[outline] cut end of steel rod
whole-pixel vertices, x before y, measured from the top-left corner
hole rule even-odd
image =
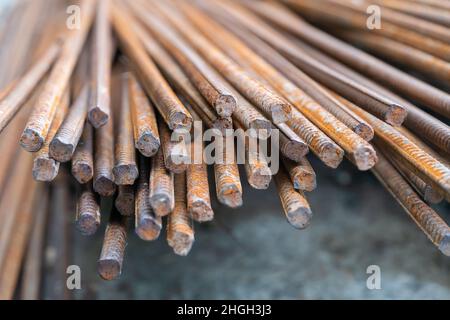
[[[242,193],[240,189],[234,184],[230,184],[228,185],[222,185],[220,189],[219,191],[218,189],[218,198],[219,202],[231,208],[237,208],[243,205]]]
[[[372,140],[374,136],[374,132],[373,128],[365,123],[358,123],[354,128],[354,132],[358,135],[363,139],[368,142]]]
[[[234,97],[230,95],[221,94],[215,102],[214,106],[219,116],[225,118],[230,117],[235,109],[236,109],[236,101]]]
[[[76,226],[80,233],[85,236],[89,236],[95,234],[100,224],[100,221],[93,215],[83,214],[78,217],[76,224]]]
[[[120,276],[121,272],[121,266],[119,262],[117,260],[113,259],[106,259],[98,261],[98,274],[105,280],[111,280],[115,279]]]
[[[31,152],[35,152],[39,151],[42,147],[44,143],[44,138],[37,132],[29,128],[26,128],[22,134],[20,140],[20,145],[27,151]]]
[[[72,174],[80,184],[84,184],[90,181],[93,177],[93,171],[92,164],[87,162],[85,162],[77,161],[72,164]]]
[[[136,146],[135,144],[136,149],[138,149],[141,154],[147,157],[151,157],[156,154],[160,146],[160,140],[153,135],[151,134],[143,134],[136,142]]]
[[[112,196],[115,193],[116,187],[115,183],[112,180],[105,176],[99,176],[94,182],[93,187],[95,191],[99,194],[104,197]]]
[[[97,129],[103,126],[107,123],[109,119],[109,115],[102,110],[102,109],[98,107],[94,107],[89,110],[88,115],[88,119],[92,126]]]
[[[444,196],[431,186],[426,186],[423,196],[425,201],[428,203],[433,204],[437,204],[443,201],[444,200]]]
[[[282,123],[288,121],[291,117],[291,106],[288,104],[276,104],[278,105],[273,105],[271,109],[271,117],[273,121],[275,124]]]
[[[310,208],[305,207],[298,204],[298,207],[290,207],[286,215],[288,222],[294,227],[298,229],[304,229],[309,226],[312,216],[312,212]]]
[[[324,145],[322,151],[320,155],[320,159],[324,162],[323,163],[330,167],[335,169],[339,166],[343,159],[344,155],[344,151],[340,148],[336,148],[336,145],[332,143],[326,143],[328,144]]]
[[[209,203],[206,203],[202,201],[197,201],[190,204],[189,210],[191,215],[193,219],[198,222],[205,222],[213,220],[214,216],[214,213]]]
[[[32,172],[34,179],[38,181],[46,181],[46,182],[54,180],[58,174],[60,163],[53,159],[46,157],[39,157],[34,160]]]
[[[353,156],[355,163],[359,170],[363,171],[371,169],[376,163],[378,159],[376,153],[376,151],[372,148],[371,144],[367,146],[361,146],[357,148],[356,149],[353,155]]]
[[[71,160],[75,147],[74,145],[70,143],[66,143],[57,138],[54,138],[51,142],[49,146],[49,152],[51,157],[60,162],[66,162]]]
[[[173,113],[170,118],[169,124],[168,124],[170,129],[173,130],[181,129],[185,129],[188,131],[192,130],[191,129],[192,123],[192,117],[186,115],[186,113],[182,112],[173,112]]]
[[[401,126],[405,119],[406,119],[407,113],[406,109],[403,107],[397,104],[391,104],[389,110],[386,112],[385,117],[385,121],[393,126]]]
[[[160,217],[168,215],[173,209],[173,198],[172,200],[169,196],[162,194],[156,194],[151,197],[150,198],[151,207],[152,207],[156,215],[160,216]]]
[[[158,221],[153,218],[146,218],[148,219],[141,220],[138,226],[136,226],[135,231],[138,236],[143,240],[147,241],[151,241],[156,239],[159,237],[161,229],[162,229],[161,221]]]
[[[114,180],[117,185],[133,185],[138,176],[138,169],[136,165],[134,164],[122,164],[124,165],[119,165],[114,167],[113,170]]]
[[[182,256],[186,256],[190,251],[192,247],[192,245],[194,241],[194,237],[191,229],[187,230],[183,232],[180,227],[180,230],[178,230],[172,234],[172,236],[168,239],[168,243],[173,249],[176,254]]]

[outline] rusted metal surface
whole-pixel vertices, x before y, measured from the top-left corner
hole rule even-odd
[[[178,31],[188,40],[191,45],[195,47],[198,52],[212,65],[238,90],[251,102],[271,118],[273,122],[278,123],[288,120],[291,107],[283,98],[271,91],[258,81],[250,76],[238,65],[229,58],[220,50],[198,32],[179,15],[169,14],[166,11],[164,15]],[[167,10],[162,6],[157,7],[162,10]]]
[[[153,108],[153,104],[149,101],[143,90],[134,75],[130,74],[128,83],[129,89],[129,97],[130,101],[129,103],[131,111],[133,126],[135,148],[138,149],[141,154],[147,157],[151,157],[156,153],[160,146],[160,142],[155,113]]]
[[[97,9],[91,39],[92,39],[91,58],[91,73],[92,91],[89,103],[88,118],[90,123],[96,128],[103,126],[109,119],[111,111],[110,108],[110,83],[112,59],[114,47],[112,39],[111,27],[109,19],[110,0],[97,0]]]
[[[121,90],[119,112],[118,117],[116,120],[116,130],[114,156],[114,166],[113,170],[114,182],[118,185],[133,185],[138,176],[138,169],[136,161],[136,154],[133,133],[133,127],[130,106],[130,95],[128,83],[129,79],[129,73],[121,75]]]
[[[154,240],[158,238],[162,227],[162,221],[161,217],[156,215],[151,206],[149,196],[150,163],[150,160],[140,155],[139,167],[140,173],[136,188],[135,199],[135,232],[142,240]]]
[[[387,7],[382,8],[383,19],[389,22],[409,29],[421,34],[450,44],[450,35],[447,28],[441,25],[391,9]],[[373,2],[366,1],[352,2],[344,0],[331,0],[331,1],[347,8],[349,8],[358,12],[366,14],[367,7]],[[446,8],[450,10],[450,5]],[[436,0],[440,3],[444,3],[438,0]]]
[[[95,140],[94,163],[94,169],[93,186],[94,190],[102,196],[112,196],[116,190],[116,186],[114,182],[113,172],[112,172],[114,164],[114,144],[113,123],[113,119],[110,120],[106,124],[95,131]]]
[[[87,183],[82,185],[81,185],[78,199],[77,203],[76,216],[76,226],[80,233],[87,236],[95,234],[100,224],[101,216],[100,212],[99,197],[94,192],[91,183]]]
[[[174,210],[169,214],[167,225],[167,239],[168,243],[172,248],[176,254],[183,256],[187,255],[191,249],[194,239],[194,231],[190,215],[187,210],[186,193],[186,178],[185,173],[175,174],[175,205]]]
[[[311,192],[315,189],[317,185],[316,180],[316,175],[311,165],[306,157],[301,158],[297,163],[285,158],[282,159],[285,168],[289,175],[295,189],[300,190]]]
[[[171,27],[166,24],[158,17],[142,10],[142,8],[137,8],[134,12],[139,16],[140,20],[148,26],[152,33],[165,48],[174,58],[198,90],[206,100],[214,109],[220,117],[230,117],[236,107],[236,99],[232,93],[222,80],[218,73],[191,47],[180,37],[176,33]]]
[[[117,195],[115,199],[114,204],[117,210],[121,215],[126,216],[130,216],[134,215],[135,211],[135,185],[119,185]]]
[[[186,172],[186,189],[187,193],[186,197],[187,201],[187,209],[189,213],[195,221],[202,222],[213,220],[214,214],[211,205],[207,166],[203,160],[203,142],[195,140],[191,142],[191,162],[188,166]],[[194,159],[200,159],[200,163],[194,162]]]
[[[415,48],[395,41],[383,36],[372,34],[368,32],[345,31],[347,32],[338,31],[337,34],[339,37],[351,42],[359,45],[378,56],[382,57],[388,60],[407,67],[411,70],[414,70],[426,76],[428,76],[441,81],[450,81],[450,63],[432,55]]]
[[[221,150],[216,150],[216,154],[217,153],[221,152],[222,154],[220,158],[223,159],[222,163],[216,162],[214,165],[215,181],[217,198],[219,202],[231,208],[241,207],[243,203],[242,194],[243,193],[238,167],[234,159],[227,158],[227,153],[225,149],[225,141],[222,143],[223,147]]]
[[[448,194],[450,191],[450,169],[432,157],[392,127],[373,116],[363,110],[356,107],[352,107],[354,112],[362,117],[374,128],[377,141],[381,143],[392,151],[399,161],[404,161],[405,165],[422,179]]]
[[[168,125],[171,129],[182,128],[189,130],[191,126],[192,120],[189,113],[176,96],[173,91],[159,71],[153,62],[148,56],[145,49],[141,44],[139,39],[128,22],[131,18],[123,11],[114,5],[112,9],[112,17],[114,28],[120,41],[122,48],[135,66],[139,66],[136,71],[138,77],[160,113]]]
[[[265,2],[258,6],[252,5],[252,10],[262,15],[267,19],[286,30],[290,31],[295,35],[319,49],[323,52],[332,56],[358,71],[369,76],[369,77],[385,84],[401,94],[417,101],[431,109],[436,111],[441,110],[444,114],[450,109],[450,95],[414,77],[409,75],[366,53],[314,27],[303,20],[299,17],[276,4]]]
[[[37,152],[35,154],[32,172],[34,179],[40,181],[52,181],[58,174],[60,163],[51,157],[49,153],[50,148],[49,147],[51,142],[53,138],[56,134],[64,119],[68,111],[69,99],[69,92],[67,89],[62,100],[56,111],[55,117],[52,123],[49,131],[40,150]]]
[[[57,161],[62,162],[70,161],[82,135],[86,117],[87,109],[87,104],[89,93],[89,89],[86,84],[70,108],[67,115],[55,135],[52,139],[49,146],[49,153],[51,157]]]
[[[197,89],[182,69],[164,48],[164,47],[152,38],[142,27],[137,24],[133,27],[136,31],[146,49],[155,61],[173,87],[189,102],[189,106],[195,109],[195,110],[202,117],[203,121],[213,123],[215,127],[222,128],[231,128],[231,124],[229,123],[222,125],[221,123],[227,120],[229,118],[219,118],[216,112],[212,110],[209,104]],[[186,107],[191,114],[191,111],[187,105]]]
[[[156,215],[161,216],[168,215],[174,208],[174,173],[165,168],[164,161],[164,157],[162,149],[160,148],[155,156],[151,160],[151,166],[149,186],[149,201]]]
[[[284,168],[280,168],[279,172],[275,176],[275,180],[278,192],[284,212],[289,223],[294,227],[299,229],[303,229],[307,227],[310,223],[312,216],[312,212],[308,203],[303,193],[299,190],[295,190]]]
[[[11,87],[7,88],[0,100],[0,134],[20,109],[37,86],[39,81],[43,78],[57,57],[60,51],[60,43],[59,42],[50,46],[47,50],[22,77],[11,83]]]
[[[435,245],[446,255],[450,255],[450,231],[449,227],[439,216],[435,211],[424,203],[416,193],[388,161],[384,156],[380,154],[378,162],[372,170],[381,183],[388,189],[420,228]]]
[[[83,0],[80,4],[80,8],[84,13],[84,18],[80,29],[66,33],[66,37],[62,46],[61,53],[57,60],[53,66],[44,88],[33,110],[22,134],[20,142],[24,149],[31,152],[35,152],[42,148],[50,129],[65,89],[68,85],[70,77],[75,65],[90,27],[95,7],[95,1]]]
[[[159,125],[159,129],[161,140],[161,148],[163,152],[164,157],[164,161],[165,167],[169,170],[174,173],[180,173],[185,172],[189,162],[189,158],[188,151],[186,147],[186,143],[182,137],[179,141],[172,137],[172,133],[166,125],[166,124],[160,121]]]
[[[450,12],[447,10],[449,9],[445,2],[441,2],[438,7],[431,7],[426,5],[415,3],[410,3],[402,1],[394,0],[375,0],[375,3],[379,4],[383,6],[416,16],[420,17],[427,20],[447,26],[450,26]]]
[[[425,112],[414,105],[378,84],[356,72],[339,62],[325,55],[319,51],[298,40],[291,38],[292,41],[298,46],[312,55],[322,63],[325,64],[339,72],[344,74],[365,86],[383,94],[398,102],[407,109],[408,115],[404,122],[405,126],[441,149],[450,151],[450,127],[436,118]]]
[[[108,224],[106,228],[101,253],[97,265],[98,274],[105,280],[113,280],[120,276],[122,269],[123,260],[127,239],[127,218],[123,216],[113,207],[110,216]]]
[[[92,180],[94,172],[94,159],[93,152],[94,144],[93,137],[94,135],[93,128],[89,123],[85,123],[84,127],[83,132],[75,150],[72,158],[71,165],[71,170],[72,174],[80,184],[86,183]]]

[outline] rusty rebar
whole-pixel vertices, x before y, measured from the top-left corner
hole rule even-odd
[[[163,152],[164,156],[164,161],[165,167],[169,170],[174,173],[181,173],[185,171],[187,167],[189,162],[189,158],[188,151],[186,147],[186,143],[183,137],[180,137],[180,139],[175,139],[174,135],[177,133],[172,133],[169,129],[166,124],[161,121],[159,123],[159,129],[161,140],[161,148]]]
[[[114,182],[113,172],[112,172],[114,164],[114,142],[113,123],[113,119],[111,119],[106,124],[95,131],[94,169],[93,189],[102,196],[112,196],[116,190],[116,186]]]
[[[86,117],[87,109],[87,103],[89,95],[89,88],[86,84],[70,108],[67,115],[49,145],[49,153],[52,158],[60,162],[65,162],[70,161],[82,135]]]
[[[119,38],[123,50],[135,66],[135,70],[139,79],[165,121],[171,129],[184,128],[189,130],[191,126],[192,120],[189,113],[176,96],[173,91],[159,71],[157,67],[149,57],[136,34],[128,22],[131,18],[125,12],[113,5],[112,10],[112,17],[114,28]]]
[[[231,208],[236,208],[242,206],[243,202],[242,196],[243,192],[238,167],[235,161],[234,151],[226,150],[225,146],[226,146],[225,138],[222,138],[222,148],[218,150],[216,148],[216,159],[220,159],[214,162],[215,181],[217,198],[219,202]],[[232,158],[228,157],[233,153]]]
[[[95,1],[83,0],[80,4],[80,9],[83,13],[84,17],[79,30],[71,30],[65,34],[66,37],[62,46],[61,53],[57,60],[53,66],[44,88],[33,110],[22,134],[20,141],[23,148],[28,151],[33,152],[37,151],[42,148],[47,136],[59,105],[64,91],[68,85],[71,74],[74,68],[79,55],[90,27],[95,6]]]
[[[134,28],[141,39],[145,47],[169,81],[176,90],[180,99],[191,114],[192,116],[192,108],[201,117],[204,122],[212,123],[207,125],[218,129],[222,131],[232,128],[231,117],[219,117],[217,113],[210,108],[209,104],[194,85],[182,69],[166,50],[166,49],[146,33],[140,25],[136,24]],[[182,100],[187,100],[188,103]]]
[[[332,56],[358,71],[369,76],[375,80],[385,84],[401,94],[405,96],[413,99],[438,112],[438,110],[444,111],[450,109],[450,95],[414,77],[409,75],[370,55],[320,30],[309,24],[282,6],[273,3],[261,2],[256,6],[252,5],[252,10],[256,12],[285,30],[291,32],[303,40],[311,44],[323,52]],[[408,109],[408,113],[412,112]]]
[[[420,73],[438,80],[445,81],[450,81],[450,63],[413,47],[394,41],[386,37],[366,32],[349,31],[343,32],[339,30],[336,33],[338,37],[345,39],[345,40],[359,45],[378,56],[380,56],[396,63],[407,67]]]
[[[251,102],[268,116],[271,118],[274,123],[278,123],[283,122],[289,119],[291,107],[284,99],[272,91],[267,89],[261,82],[251,77],[238,65],[229,58],[220,50],[191,26],[181,15],[174,15],[174,12],[168,13],[166,8],[158,2],[158,7],[164,15],[176,29],[179,33],[183,35],[196,50],[239,91]]]
[[[149,183],[149,201],[156,215],[161,216],[167,215],[174,209],[174,174],[165,167],[164,162],[164,157],[162,149],[160,148],[155,156],[151,160],[151,167]]]
[[[309,122],[298,110],[293,109],[291,119],[287,123],[292,130],[300,136],[303,140],[307,142],[310,149],[323,163],[332,168],[337,168],[342,161],[344,154],[344,150],[326,135]],[[310,124],[305,127],[304,123]]]
[[[135,185],[119,185],[117,195],[115,199],[114,204],[117,210],[121,215],[126,216],[130,216],[134,215],[135,211]]]
[[[244,131],[241,125],[236,123],[235,126],[238,131],[238,139],[240,140],[240,144],[244,147],[244,166],[247,178],[249,185],[256,189],[267,189],[269,185],[272,178],[272,173],[269,167],[267,160],[264,155],[260,151],[259,142],[257,138],[250,133]]]
[[[134,132],[134,140],[135,148],[138,149],[141,154],[147,157],[155,155],[160,146],[160,140],[157,126],[156,117],[153,107],[153,104],[149,101],[137,79],[131,74],[129,78],[128,86],[131,112]]]
[[[207,166],[203,158],[203,152],[204,146],[202,140],[195,140],[191,142],[191,161],[187,168],[186,173],[187,205],[187,209],[189,213],[195,221],[202,222],[213,220],[214,214],[211,206],[209,184]]]
[[[299,229],[303,229],[307,227],[310,223],[312,216],[312,212],[308,203],[303,193],[299,190],[295,190],[289,177],[284,168],[280,166],[280,169],[275,176],[275,180],[278,192],[284,212],[289,223],[294,227]]]
[[[58,42],[50,46],[43,55],[36,60],[31,68],[20,78],[11,83],[11,86],[5,90],[3,95],[0,99],[0,134],[20,109],[36,87],[38,83],[44,76],[50,68],[60,52],[61,44]]]
[[[87,236],[95,234],[100,224],[101,216],[100,211],[99,198],[94,192],[91,183],[81,184],[80,188],[79,195],[77,203],[76,216],[75,220],[77,229],[79,230],[81,234]]]
[[[302,71],[298,69],[277,52],[260,40],[245,31],[242,35],[248,45],[252,43],[251,47],[276,67],[276,69],[271,66],[254,53],[240,41],[222,28],[209,21],[209,23],[202,25],[202,31],[209,33],[209,38],[213,41],[213,35],[221,34],[221,40],[217,42],[218,45],[223,44],[222,49],[230,48],[239,54],[241,59],[246,59],[251,65],[254,71],[269,81],[272,86],[285,97],[303,114],[320,129],[336,142],[348,154],[351,161],[361,170],[367,170],[371,168],[376,161],[376,154],[370,144],[356,134],[313,100],[302,90],[295,85],[299,83],[307,83],[309,78]],[[202,14],[198,14],[196,21],[206,22],[208,18]],[[284,73],[289,78],[296,82],[294,84],[278,72]],[[309,89],[309,91],[317,90],[317,86]],[[314,81],[309,81],[310,85],[314,85]]]
[[[299,161],[303,157],[309,152],[308,146],[305,141],[298,136],[286,123],[281,123],[276,126],[279,130],[279,148],[281,153],[288,158],[294,161]]]
[[[112,280],[120,276],[122,271],[122,267],[127,238],[127,218],[123,216],[113,207],[110,216],[108,224],[106,228],[101,253],[97,265],[98,272],[101,277],[106,280]]]
[[[296,163],[286,158],[282,158],[283,163],[286,170],[288,172],[292,182],[295,189],[311,192],[315,189],[317,185],[316,180],[316,176],[315,172],[307,158],[303,157],[300,161]]]
[[[450,255],[450,228],[439,216],[436,212],[424,203],[416,193],[388,161],[383,155],[379,153],[379,160],[372,170],[375,175],[403,207],[408,214],[433,243],[438,247],[440,251],[446,255]]]
[[[376,137],[376,142],[383,144],[383,147],[389,148],[394,156],[398,157],[397,160],[402,161],[411,170],[424,180],[447,194],[450,194],[450,169],[438,161],[420,148],[406,137],[387,124],[361,109],[357,107],[351,107],[353,111],[362,117],[374,128]]]
[[[407,109],[408,115],[404,122],[404,125],[417,134],[426,139],[440,149],[450,151],[450,127],[429,114],[420,109],[414,105],[378,84],[356,72],[339,62],[325,55],[321,52],[302,42],[296,39],[290,38],[293,42],[318,60],[339,72],[344,74],[363,85],[383,94],[400,103]]]
[[[116,120],[115,118],[117,131],[116,133],[115,140],[114,158],[115,160],[113,170],[114,182],[118,185],[133,185],[138,176],[138,171],[133,133],[133,127],[130,106],[130,95],[128,83],[129,79],[129,73],[121,75],[121,86],[120,105],[117,110],[120,113]]]
[[[150,160],[140,155],[139,165],[140,175],[137,183],[135,197],[135,232],[142,240],[154,240],[158,238],[162,227],[162,222],[161,217],[156,215],[150,204],[149,193],[150,165]]]
[[[190,214],[188,213],[186,199],[186,182],[185,173],[175,174],[175,205],[174,210],[169,214],[167,225],[167,239],[168,243],[173,249],[176,254],[183,256],[187,255],[191,249],[194,239],[194,232]]]
[[[133,6],[135,13],[139,18],[152,32],[152,33],[166,50],[171,53],[190,80],[202,95],[214,109],[220,117],[230,117],[236,107],[236,99],[233,94],[223,82],[218,73],[197,53],[181,38],[176,33],[173,29],[157,17],[143,10],[139,7]],[[150,39],[144,39],[148,41],[151,46]]]
[[[93,145],[94,144],[93,137],[93,128],[90,123],[86,122],[84,126],[83,132],[74,152],[71,163],[71,170],[72,174],[80,184],[86,183],[92,180],[94,173],[94,168]]]
[[[50,144],[53,138],[56,134],[64,119],[68,111],[68,107],[70,98],[69,90],[66,90],[60,104],[57,109],[56,113],[50,128],[42,146],[38,152],[36,152],[33,164],[32,174],[34,179],[40,181],[52,181],[58,174],[60,163],[51,157],[49,153],[50,149]]]
[[[97,9],[92,34],[91,67],[91,72],[92,92],[90,97],[88,115],[89,122],[96,128],[103,126],[109,119],[111,111],[110,108],[110,87],[111,69],[114,46],[113,45],[111,28],[109,16],[110,4],[110,0],[99,0],[97,3]]]

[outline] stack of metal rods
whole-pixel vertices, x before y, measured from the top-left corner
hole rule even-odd
[[[303,229],[311,223],[312,213],[306,194],[317,188],[316,175],[309,159],[314,156],[330,168],[338,168],[345,156],[359,171],[371,170],[442,253],[450,256],[450,228],[430,205],[450,200],[450,102],[450,95],[438,83],[449,79],[450,28],[435,15],[423,15],[413,12],[414,1],[400,1],[405,7],[395,6],[389,1],[375,1],[383,8],[382,29],[364,30],[368,3],[339,0],[236,1],[232,0],[161,1],[79,0],[83,18],[75,29],[69,30],[64,20],[66,1],[56,1],[50,5],[28,5],[32,17],[42,10],[49,13],[33,29],[30,21],[21,20],[20,33],[36,35],[24,43],[11,34],[5,42],[14,47],[0,52],[1,65],[8,67],[0,80],[0,144],[4,159],[0,164],[0,298],[10,298],[15,294],[25,298],[37,298],[40,286],[46,285],[46,296],[66,296],[67,292],[55,285],[64,279],[64,263],[70,255],[67,221],[55,214],[70,203],[76,203],[75,226],[81,234],[89,236],[97,232],[103,220],[107,221],[98,266],[99,275],[108,281],[121,275],[127,237],[132,227],[141,240],[156,241],[165,225],[168,244],[177,255],[187,255],[195,242],[194,222],[207,222],[214,218],[209,187],[208,164],[214,172],[215,192],[219,203],[232,209],[243,205],[243,186],[238,168],[241,158],[248,184],[255,189],[267,189],[274,178],[285,217],[294,228]],[[217,134],[211,143],[195,135],[198,130],[212,129]],[[207,164],[204,156],[214,142],[216,156],[225,160]],[[51,263],[43,259],[44,248],[51,247],[61,258]],[[41,281],[39,274],[47,265],[54,270],[52,278]],[[230,146],[226,137],[235,133],[232,129],[248,134],[237,136],[237,144]],[[100,203],[112,202],[110,212],[101,212]],[[424,3],[431,10],[450,13],[447,9]],[[387,62],[358,49],[355,45],[361,46]],[[35,47],[36,54],[30,58],[24,53]],[[22,287],[17,289],[19,275],[24,279]],[[72,198],[69,188],[78,190]],[[9,30],[2,30],[1,36],[5,38]],[[263,150],[268,147],[275,151],[270,154]]]

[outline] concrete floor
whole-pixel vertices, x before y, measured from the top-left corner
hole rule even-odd
[[[108,299],[341,299],[450,299],[450,259],[442,255],[370,173],[359,173],[346,162],[337,170],[331,170],[316,162],[312,162],[318,174],[318,188],[308,196],[315,215],[312,223],[307,229],[300,231],[291,227],[284,218],[273,183],[268,191],[255,191],[245,185],[244,206],[236,211],[215,205],[216,218],[213,222],[195,226],[196,241],[189,256],[181,257],[174,255],[165,240],[165,234],[156,242],[148,243],[138,239],[133,231],[130,235],[121,279],[110,282],[103,281],[96,275],[96,263],[100,250],[103,230],[93,238],[77,237],[78,245],[73,263],[80,265],[82,270],[82,290],[76,293],[78,298]],[[370,265],[378,265],[381,269],[381,290],[369,290],[366,286],[366,268]],[[450,222],[450,208],[447,204],[437,207],[443,218]]]

